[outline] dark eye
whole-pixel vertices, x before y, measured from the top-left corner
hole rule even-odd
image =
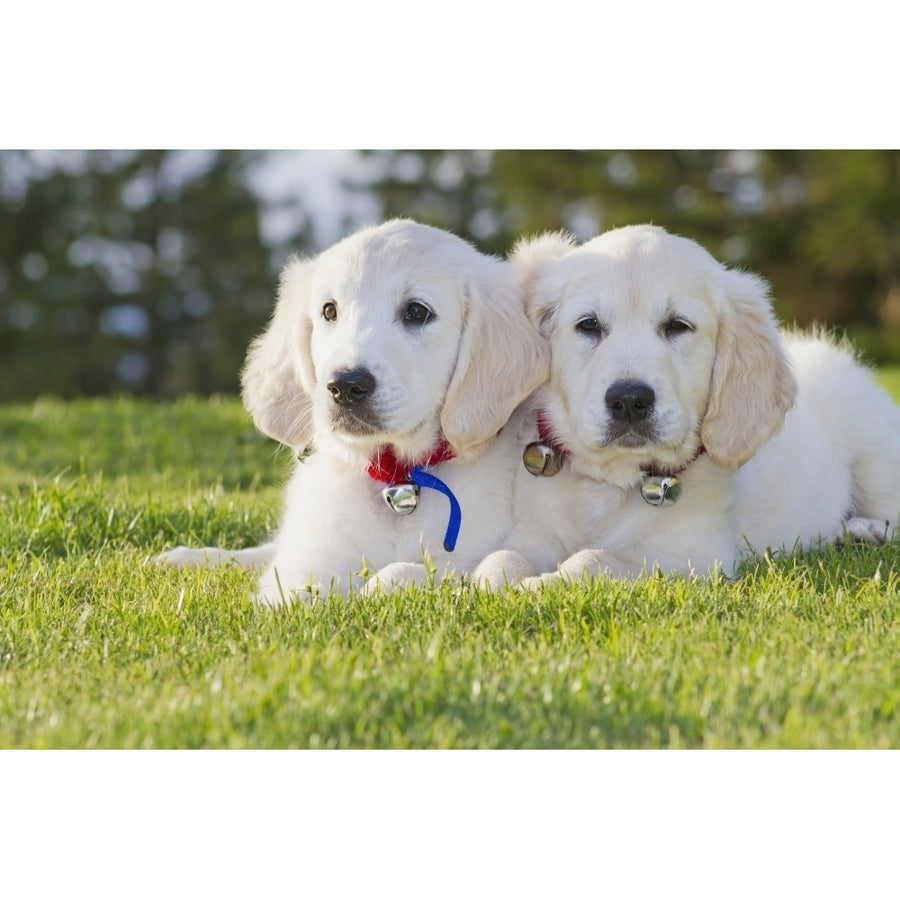
[[[407,305],[402,317],[404,323],[409,325],[420,326],[425,324],[433,317],[433,313],[431,309],[423,303],[417,300],[410,300]]]
[[[576,322],[575,327],[576,331],[596,337],[601,337],[607,332],[604,326],[595,316],[584,316]]]
[[[681,335],[695,330],[693,325],[688,321],[682,318],[676,316],[668,320],[663,325],[662,330],[666,339],[673,339]]]
[[[337,317],[337,305],[332,301],[325,303],[322,309],[323,318],[329,321],[334,321]]]

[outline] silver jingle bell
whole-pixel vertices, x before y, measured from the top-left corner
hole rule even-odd
[[[647,476],[641,486],[641,495],[646,502],[653,506],[659,507],[672,505],[678,501],[682,492],[682,484],[676,476]]]
[[[563,455],[546,444],[539,442],[532,442],[527,445],[523,453],[523,463],[528,472],[536,476],[543,476],[548,477],[556,475],[562,468],[564,460]]]
[[[405,482],[385,487],[382,491],[383,498],[393,512],[399,515],[408,515],[415,511],[418,503],[419,489],[417,484]]]

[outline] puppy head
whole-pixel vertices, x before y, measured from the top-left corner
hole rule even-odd
[[[552,349],[551,376],[542,397],[558,439],[569,449],[574,467],[624,487],[634,483],[647,463],[678,469],[691,459],[702,441],[713,460],[729,468],[742,464],[780,425],[793,397],[794,384],[785,363],[765,292],[759,279],[728,271],[696,244],[647,225],[613,230],[578,247],[558,241],[535,267],[526,248],[527,312],[549,337]]]
[[[358,463],[389,443],[401,457],[413,459],[427,453],[443,435],[458,454],[473,452],[501,428],[514,407],[547,375],[548,349],[527,321],[510,265],[480,254],[469,244],[447,232],[405,220],[396,220],[355,233],[312,260],[291,262],[285,269],[273,319],[267,331],[251,346],[244,375],[244,400],[259,428],[291,446],[315,442]]]

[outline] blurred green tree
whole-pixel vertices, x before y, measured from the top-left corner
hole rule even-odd
[[[269,251],[259,237],[259,202],[247,186],[246,169],[256,158],[248,152],[152,151],[64,152],[3,151],[0,159],[0,358],[5,378],[0,379],[0,400],[51,393],[65,397],[125,390],[158,397],[237,390],[241,362],[250,338],[261,328],[272,300],[276,279]],[[293,238],[302,247],[305,235],[302,230]]]
[[[374,163],[374,179],[351,184],[357,191],[374,192],[380,198],[386,217],[402,216],[447,229],[477,243],[484,252],[504,254],[509,246],[510,229],[501,199],[496,191],[492,151],[450,149],[446,150],[386,150],[364,151],[363,157]]]
[[[900,350],[900,153],[891,150],[821,151],[772,151],[761,155],[758,173],[767,203],[752,222],[753,258],[788,300],[797,320],[804,324],[814,321],[838,324],[892,356]]]
[[[471,167],[452,189],[453,201],[444,203],[440,174],[447,167],[458,169],[474,151],[382,151],[384,170],[395,174],[374,186],[390,215],[418,209],[433,224],[450,228],[489,251],[502,252],[521,234],[564,228],[583,240],[613,227],[649,221],[698,241],[723,262],[756,270],[771,282],[777,310],[784,320],[806,326],[817,322],[848,331],[876,361],[900,361],[900,152],[893,150],[850,151],[642,150],[502,150],[478,153],[478,167]]]
[[[157,397],[236,390],[247,343],[265,322],[277,282],[277,268],[289,251],[318,250],[310,193],[331,157],[321,152],[289,190],[280,181],[299,173],[311,157],[281,153],[273,174],[271,153],[224,151],[7,151],[0,151],[0,401],[52,393],[65,397],[123,390]],[[316,207],[345,232],[380,208],[385,216],[409,216],[454,231],[488,252],[504,254],[521,234],[565,227],[582,240],[615,226],[650,221],[698,241],[723,262],[752,269],[769,278],[780,317],[805,326],[818,321],[847,331],[875,362],[900,362],[900,152],[893,150],[428,150],[362,151],[356,177],[352,154],[341,154],[344,185],[357,191],[355,200],[377,198],[360,206],[343,191],[326,192]],[[266,215],[274,211],[278,227],[264,238]]]

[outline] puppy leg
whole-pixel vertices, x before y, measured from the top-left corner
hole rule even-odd
[[[494,589],[500,589],[507,585],[518,585],[523,579],[536,574],[536,569],[525,557],[515,551],[501,550],[490,554],[478,565],[472,575],[472,581],[481,588]]]
[[[268,563],[274,556],[274,541],[259,546],[238,550],[210,547],[194,548],[179,546],[158,556],[156,562],[175,567],[211,567],[229,564],[233,564],[243,568],[251,568]]]
[[[854,493],[856,501],[855,515],[843,523],[849,533],[855,538],[880,543],[900,537],[900,481],[895,464],[896,456],[881,458],[857,458],[853,464]],[[893,454],[900,450],[900,440],[895,435],[893,446]]]
[[[894,535],[894,530],[888,521],[884,520],[850,517],[841,523],[841,530],[835,535],[834,542],[840,546],[847,542],[857,541],[879,545],[883,543]]]
[[[577,552],[564,561],[558,568],[558,577],[568,581],[577,581],[592,575],[605,574],[622,577],[632,574],[632,569],[620,561],[612,554],[605,550],[588,548]]]
[[[855,539],[880,543],[897,538],[900,534],[900,477],[897,472],[896,455],[900,450],[900,428],[897,433],[889,432],[889,421],[881,422],[884,432],[880,445],[874,437],[864,452],[860,452],[852,462],[853,491],[855,502],[854,514],[843,523],[842,534],[845,529]]]
[[[853,506],[847,529],[852,536],[862,540],[891,540],[900,536],[900,473],[897,462],[900,451],[900,409],[891,396],[873,381],[868,371],[857,365],[849,354],[830,347],[830,356],[825,354],[819,344],[823,360],[823,372],[815,383],[822,396],[815,396],[816,408],[830,432],[828,444],[838,447],[846,446],[849,453],[848,463],[851,473]]]
[[[411,585],[421,585],[427,583],[428,569],[423,563],[396,562],[385,566],[367,580],[360,593],[365,596],[371,596],[383,590],[389,590],[393,588],[401,588]]]
[[[584,549],[572,555],[561,564],[555,572],[549,572],[523,579],[520,584],[523,589],[534,591],[545,585],[560,581],[570,583],[580,581],[589,576],[605,574],[615,577],[625,577],[633,574],[633,567],[629,567],[607,551],[599,549]]]

